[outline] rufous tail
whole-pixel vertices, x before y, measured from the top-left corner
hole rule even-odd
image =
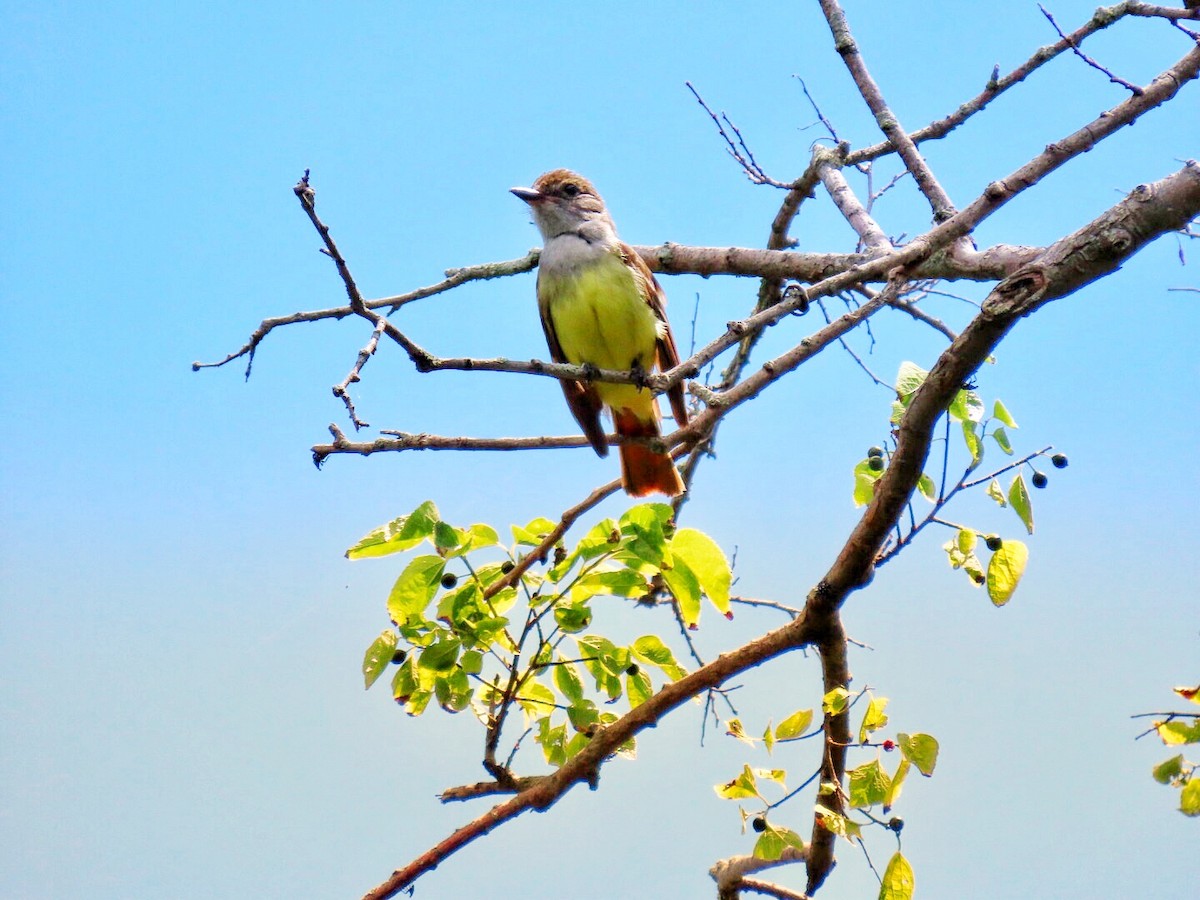
[[[684,492],[684,484],[669,454],[654,451],[644,444],[633,441],[620,443],[619,451],[623,486],[628,495],[640,497],[659,492],[672,498]],[[641,419],[630,409],[613,410],[615,431],[624,438],[656,438],[661,436],[656,418]]]

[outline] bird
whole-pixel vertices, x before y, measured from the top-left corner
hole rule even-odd
[[[666,295],[645,262],[631,247],[622,242],[601,196],[587,179],[568,169],[556,169],[540,175],[530,187],[513,188],[510,192],[527,204],[543,239],[537,278],[537,303],[552,360],[596,369],[629,370],[644,377],[656,367],[664,371],[679,364],[678,350],[665,314]],[[606,407],[620,438],[621,483],[628,494],[639,498],[655,493],[676,497],[686,489],[670,455],[647,442],[661,437],[659,406],[652,392],[640,384],[559,380],[570,409],[597,455],[607,457],[609,444],[599,416]],[[674,384],[667,393],[677,428],[689,422],[681,383]]]

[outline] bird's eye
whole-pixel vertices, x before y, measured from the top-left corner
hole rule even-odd
[[[569,199],[575,198],[580,192],[580,188],[577,184],[568,182],[562,186],[562,192],[563,196]]]

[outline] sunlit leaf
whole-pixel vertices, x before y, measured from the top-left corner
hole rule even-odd
[[[915,884],[915,878],[911,865],[900,852],[896,851],[889,861],[881,881],[879,895],[879,900],[911,900],[914,894]]]
[[[687,674],[687,670],[677,663],[670,648],[665,645],[657,635],[645,635],[635,640],[631,647],[632,653],[643,662],[656,666],[672,681],[682,678]]]
[[[745,731],[744,727],[739,718],[732,718],[726,722],[726,734],[744,742],[751,746],[755,746],[755,739],[751,738]]]
[[[1163,743],[1169,745],[1180,745],[1200,742],[1200,718],[1192,720],[1190,725],[1182,719],[1176,719],[1155,724],[1155,728]]]
[[[987,496],[1003,507],[1008,505],[1002,489],[998,481],[994,478],[990,480],[986,492]]]
[[[1193,777],[1186,782],[1181,792],[1180,803],[1180,811],[1185,815],[1191,817],[1200,816],[1200,778]]]
[[[1003,403],[998,399],[994,401],[992,417],[1006,426],[1010,428],[1016,428],[1018,427]]]
[[[1183,755],[1179,754],[1161,763],[1153,768],[1152,773],[1153,778],[1161,784],[1168,784],[1174,779],[1182,774],[1184,759]]]
[[[439,515],[436,507],[432,501],[425,501],[407,516],[402,516],[374,529],[346,551],[346,557],[352,560],[379,557],[406,550],[415,546],[432,533],[435,525],[439,520]]]
[[[395,582],[387,600],[388,615],[395,624],[403,624],[411,617],[421,616],[437,591],[444,568],[444,560],[434,555],[425,555],[412,558]]]
[[[730,587],[733,575],[724,553],[714,540],[703,532],[690,528],[680,528],[670,540],[671,554],[677,565],[680,558],[685,562],[697,580],[702,591],[722,615],[728,613],[730,608]]]
[[[931,776],[935,768],[939,748],[938,743],[933,736],[921,733],[911,734],[900,733],[896,736],[898,744],[905,757],[926,777]]]
[[[996,427],[991,433],[991,435],[1000,449],[1007,455],[1012,455],[1014,451],[1006,431],[1003,427]]]
[[[742,772],[735,778],[726,784],[714,786],[714,789],[719,796],[726,799],[743,799],[760,796],[754,774],[749,765],[744,765]]]
[[[1030,495],[1022,474],[1018,473],[1013,479],[1008,492],[1008,500],[1014,510],[1020,518],[1031,536],[1034,532],[1034,526]]]
[[[891,780],[877,759],[847,771],[849,782],[849,802],[852,807],[861,809],[883,804],[889,793]]]
[[[872,697],[863,718],[859,731],[859,742],[864,744],[871,733],[887,725],[888,717],[884,711],[889,701],[888,698],[878,698]]]
[[[999,550],[993,553],[987,568],[986,579],[988,595],[995,606],[1002,606],[1007,603],[1015,591],[1026,568],[1029,554],[1027,546],[1022,541],[1012,540],[1005,540]]]
[[[811,709],[802,709],[793,713],[783,720],[776,728],[774,734],[776,740],[781,742],[794,740],[802,736],[812,723],[815,712]]]
[[[374,640],[365,653],[362,668],[366,688],[370,688],[393,660],[397,643],[397,635],[392,629],[386,629]]]
[[[937,498],[937,489],[933,479],[923,472],[918,480],[917,488],[922,495],[926,499],[931,502],[935,502]]]
[[[837,687],[826,693],[823,698],[822,703],[822,711],[827,714],[837,715],[843,712],[847,709],[850,695],[848,690],[842,687]]]

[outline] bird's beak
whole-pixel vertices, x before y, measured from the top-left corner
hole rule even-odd
[[[510,192],[520,199],[529,204],[532,204],[544,199],[545,195],[534,189],[522,187],[511,188]]]

